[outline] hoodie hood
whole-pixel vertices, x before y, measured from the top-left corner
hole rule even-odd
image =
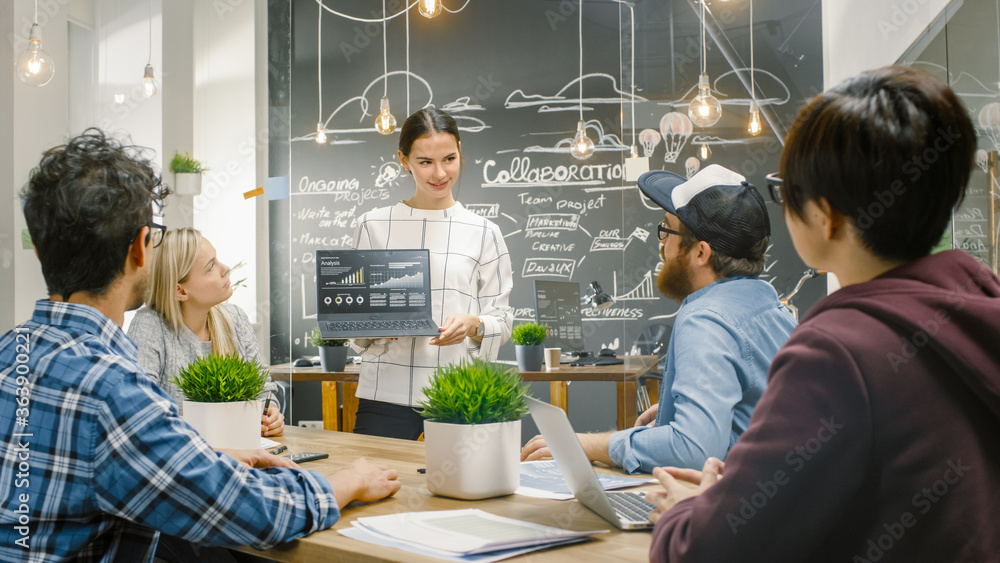
[[[922,258],[889,271],[870,281],[845,287],[816,304],[802,322],[826,310],[844,308],[859,310],[882,322],[904,337],[897,357],[889,356],[890,364],[898,367],[917,354],[932,353],[940,356],[996,416],[1000,419],[1000,281],[991,270],[963,251],[952,250]]]

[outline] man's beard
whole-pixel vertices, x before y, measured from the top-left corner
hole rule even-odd
[[[691,269],[688,262],[686,253],[679,253],[669,263],[665,262],[657,277],[657,286],[660,292],[665,296],[676,301],[681,302],[689,295],[694,292]]]
[[[144,304],[145,297],[149,282],[150,271],[151,269],[147,267],[145,270],[145,275],[133,286],[132,291],[131,301],[126,309],[128,311],[136,310]]]

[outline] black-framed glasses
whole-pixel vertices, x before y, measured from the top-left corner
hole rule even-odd
[[[152,248],[156,248],[162,243],[167,227],[156,223],[152,223],[147,226],[151,229],[147,237],[147,243],[152,243]],[[143,227],[140,227],[130,241],[135,239],[141,232]]]
[[[658,236],[659,241],[663,241],[671,234],[679,236],[683,236],[681,232],[671,229],[666,226],[665,221],[661,221],[657,226]]]
[[[770,195],[773,201],[779,205],[783,205],[784,201],[782,193],[783,187],[783,180],[778,173],[766,174],[766,179]]]

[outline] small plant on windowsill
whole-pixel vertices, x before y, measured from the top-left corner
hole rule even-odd
[[[433,494],[463,499],[481,499],[513,493],[519,483],[520,419],[527,414],[526,395],[520,376],[516,370],[478,360],[438,367],[423,391],[425,398],[420,403],[423,408],[425,447],[427,487]]]
[[[172,381],[186,398],[182,404],[183,418],[203,436],[213,448],[251,449],[259,447],[262,405],[259,399],[269,378],[269,371],[255,359],[244,359],[238,353],[223,356],[212,354],[197,359],[184,367]]]
[[[209,169],[205,166],[203,162],[192,157],[187,153],[183,153],[175,152],[170,164],[170,171],[176,174],[201,174]]]
[[[322,371],[332,373],[343,372],[346,366],[346,362],[348,351],[348,340],[336,338],[334,339],[324,339],[321,332],[316,326],[308,336],[308,341],[312,346],[316,346],[319,350]]]
[[[175,174],[174,191],[180,195],[197,195],[201,194],[202,173],[208,170],[202,161],[193,158],[187,153],[182,154],[176,151],[170,163],[170,171]]]
[[[540,371],[544,362],[544,350],[543,343],[547,335],[547,325],[530,322],[518,325],[513,328],[511,339],[514,343],[518,366],[521,371]]]

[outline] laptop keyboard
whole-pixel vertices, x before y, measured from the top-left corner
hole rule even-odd
[[[411,331],[431,328],[430,323],[425,319],[419,319],[417,320],[376,320],[354,321],[325,321],[325,326],[328,331],[346,332],[379,330],[392,331]]]
[[[648,514],[657,507],[649,503],[644,500],[645,493],[633,492],[615,492],[606,494],[619,517],[626,521],[642,523],[649,521]]]

